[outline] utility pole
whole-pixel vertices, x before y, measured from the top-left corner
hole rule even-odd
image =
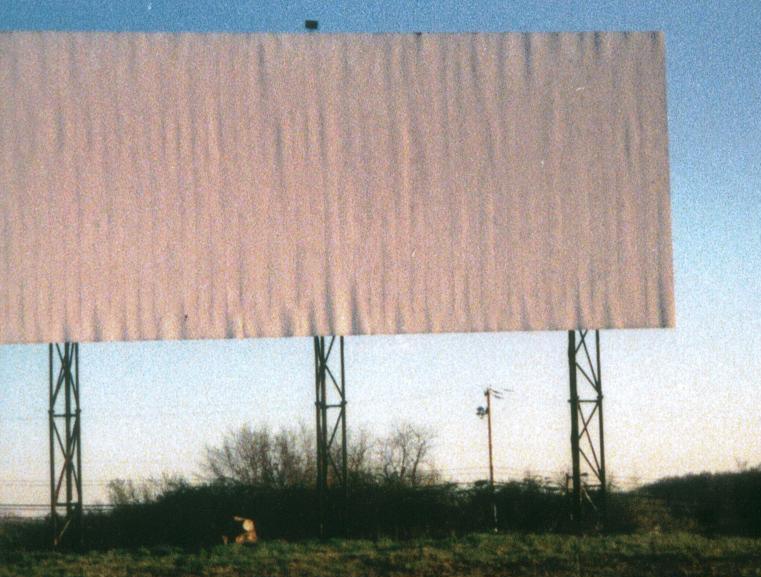
[[[496,390],[491,387],[487,387],[484,392],[486,399],[486,407],[478,406],[476,413],[480,418],[487,417],[488,441],[489,473],[489,483],[492,506],[492,519],[494,532],[498,532],[498,514],[495,496],[495,489],[493,459],[492,413],[492,396],[496,399],[502,399],[503,392],[510,392],[510,389],[504,390]]]
[[[486,410],[487,416],[488,440],[489,464],[489,476],[490,486],[493,494],[494,488],[494,480],[493,457],[492,421],[491,416],[492,415],[491,406],[491,398],[492,392],[491,388],[486,388],[485,394],[487,401],[487,406]],[[495,519],[495,529],[496,527],[496,507],[494,515]]]

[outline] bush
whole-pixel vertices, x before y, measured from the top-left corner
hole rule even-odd
[[[608,530],[617,533],[632,533],[690,531],[697,530],[697,525],[693,520],[687,519],[678,520],[674,518],[667,504],[664,500],[637,493],[614,493],[609,496],[608,505]]]

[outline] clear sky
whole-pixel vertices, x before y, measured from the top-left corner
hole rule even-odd
[[[319,19],[321,31],[487,31],[662,30],[666,31],[670,153],[677,319],[675,329],[602,332],[608,473],[624,482],[692,471],[736,469],[738,463],[761,464],[761,80],[761,2],[439,2],[168,2],[0,1],[0,29],[259,31],[302,31],[304,18]],[[312,348],[310,339],[86,344],[81,346],[83,461],[86,503],[104,500],[103,484],[110,478],[196,472],[206,444],[218,444],[224,433],[245,423],[279,426],[303,422],[311,426],[314,416]],[[486,429],[475,413],[486,384],[515,390],[494,408],[496,465],[500,478],[520,477],[527,470],[547,476],[570,468],[566,333],[513,333],[347,338],[347,370],[350,430],[361,426],[380,433],[404,419],[436,429],[436,459],[448,475],[465,480],[486,477]],[[45,502],[47,495],[47,354],[45,346],[0,346],[0,502]]]

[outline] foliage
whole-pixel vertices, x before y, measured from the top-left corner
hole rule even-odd
[[[344,521],[349,534],[361,540],[451,538],[493,530],[492,503],[497,505],[499,531],[525,534],[569,532],[569,499],[557,484],[532,478],[497,485],[493,492],[486,481],[464,486],[450,483],[435,483],[435,466],[425,463],[430,436],[402,427],[386,440],[393,448],[367,436],[349,452],[353,473],[346,502],[340,488],[333,486],[327,500],[327,534],[343,535]],[[234,515],[255,519],[260,537],[266,542],[283,539],[302,541],[317,537],[320,507],[313,480],[305,476],[310,470],[306,452],[299,456],[298,434],[286,431],[273,434],[261,428],[248,437],[261,451],[248,483],[235,481],[225,474],[200,486],[192,486],[182,478],[166,476],[139,484],[117,479],[109,486],[114,510],[85,515],[85,542],[94,549],[170,546],[187,550],[212,547],[241,531],[233,521]],[[645,535],[672,534],[687,531],[708,536],[723,534],[761,538],[761,469],[757,468],[731,473],[691,475],[663,480],[630,492],[610,492],[608,502],[608,532],[616,534],[637,533]],[[50,536],[43,520],[26,521],[8,520],[0,523],[0,550],[34,550],[46,547]],[[388,465],[375,470],[368,463],[387,454]]]
[[[312,482],[315,477],[316,466],[309,433],[303,425],[300,430],[283,429],[274,434],[265,426],[253,429],[249,426],[244,426],[239,429],[226,435],[220,447],[208,447],[204,467],[205,471],[217,482],[232,482],[255,486],[262,486],[282,488],[296,486],[305,486]]]
[[[753,468],[734,472],[693,474],[681,477],[663,479],[642,488],[638,493],[643,496],[658,499],[663,503],[673,518],[680,522],[691,522],[702,531],[709,534],[725,534],[761,536],[761,465]]]
[[[256,428],[245,426],[225,436],[220,446],[207,448],[203,469],[208,478],[217,483],[233,483],[266,488],[310,487],[316,476],[316,462],[313,442],[314,436],[304,425],[297,429],[284,428],[274,432],[264,426]],[[351,436],[347,448],[347,456],[349,477],[354,484],[383,483],[417,486],[433,484],[440,477],[431,456],[434,436],[431,431],[408,423],[398,423],[385,437],[374,439],[366,430]],[[332,446],[334,462],[339,462],[341,448],[337,445]]]
[[[23,550],[23,549],[32,550],[46,549],[49,545],[50,537],[50,530],[47,519],[42,519],[0,518],[0,551]]]
[[[608,507],[608,530],[612,532],[624,533],[637,532],[641,533],[650,532],[669,532],[684,531],[695,532],[699,531],[699,527],[693,519],[676,519],[665,502],[661,499],[636,492],[628,493],[614,493],[610,495]]]
[[[241,531],[231,518],[236,515],[255,519],[258,533],[265,542],[279,539],[304,540],[316,537],[319,517],[319,500],[313,484],[286,486],[249,485],[225,481],[192,486],[180,479],[166,477],[145,488],[124,483],[114,484],[122,494],[114,511],[87,515],[84,524],[88,546],[96,548],[174,546],[190,549],[213,546]],[[453,484],[413,485],[389,481],[378,475],[354,481],[344,510],[341,489],[330,489],[327,532],[334,535],[343,534],[343,515],[347,513],[348,533],[356,538],[373,539],[445,538],[492,530],[492,502],[497,502],[498,524],[500,532],[537,533],[561,533],[570,531],[568,497],[554,485],[529,478],[496,486],[494,494],[486,482],[463,486]],[[761,471],[749,470],[737,473],[716,475],[693,475],[678,479],[668,479],[629,493],[611,492],[608,503],[608,530],[613,533],[655,534],[688,531],[709,535],[730,534],[760,537]],[[0,524],[0,549],[32,549],[44,547],[49,537],[43,522]]]
[[[210,546],[222,542],[222,535],[233,536],[241,530],[231,519],[236,515],[255,519],[259,536],[266,540],[279,539],[300,540],[317,536],[319,509],[317,494],[313,487],[297,487],[275,488],[225,483],[195,486],[185,486],[171,491],[152,502],[122,505],[107,513],[88,515],[85,525],[87,531],[86,540],[90,545],[98,548],[151,546],[165,544],[189,548]],[[417,535],[446,535],[461,529],[463,508],[462,501],[467,493],[452,486],[419,487],[415,488],[398,485],[377,485],[365,484],[352,491],[347,505],[351,535],[373,539],[384,536],[409,537]],[[328,501],[333,507],[328,513],[328,533],[341,533],[342,502],[340,489],[332,489]]]
[[[430,455],[434,436],[432,430],[419,428],[409,423],[401,423],[390,434],[379,442],[377,452],[378,469],[382,480],[387,483],[406,485],[415,487],[434,484],[439,477]]]
[[[328,500],[327,529],[330,534],[340,534],[343,528],[342,519],[346,511],[349,534],[359,538],[393,538],[444,537],[489,530],[493,527],[492,502],[497,503],[499,531],[530,533],[562,532],[570,530],[568,498],[556,485],[531,478],[497,485],[493,494],[486,482],[465,486],[450,484],[415,484],[409,475],[397,478],[368,474],[352,483],[345,511],[340,490],[336,488]],[[227,481],[194,487],[177,482],[159,497],[120,506],[110,513],[88,517],[87,525],[92,533],[91,544],[102,547],[168,544],[186,547],[209,546],[219,542],[223,534],[231,535],[238,529],[230,523],[234,514],[256,519],[258,532],[265,539],[305,539],[317,536],[319,501],[312,482],[288,486],[250,485]],[[608,531],[615,533],[648,533],[690,531],[707,534],[730,534],[761,537],[761,470],[749,470],[736,473],[716,475],[693,475],[678,479],[668,479],[632,492],[612,492],[608,501]]]
[[[154,502],[167,493],[187,486],[188,482],[182,476],[165,474],[158,478],[150,478],[140,482],[136,482],[130,479],[114,479],[109,482],[107,487],[110,503],[117,506],[130,504],[149,503]]]

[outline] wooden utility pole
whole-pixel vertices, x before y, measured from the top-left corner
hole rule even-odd
[[[487,401],[487,409],[488,435],[489,464],[490,485],[494,488],[493,450],[492,431],[491,408],[491,395],[492,391],[491,388],[486,388],[485,394]]]
[[[488,431],[489,472],[490,493],[491,497],[492,505],[493,528],[496,533],[498,529],[498,515],[495,494],[493,458],[492,422],[491,398],[492,394],[491,387],[488,387],[485,392],[487,404],[486,411]]]
[[[483,393],[486,398],[486,407],[479,406],[476,413],[480,418],[487,417],[488,435],[489,478],[489,484],[492,507],[492,514],[493,528],[496,533],[498,527],[498,517],[495,493],[495,488],[493,458],[492,414],[492,396],[495,399],[502,399],[503,392],[510,392],[511,389],[498,390],[488,386]]]

